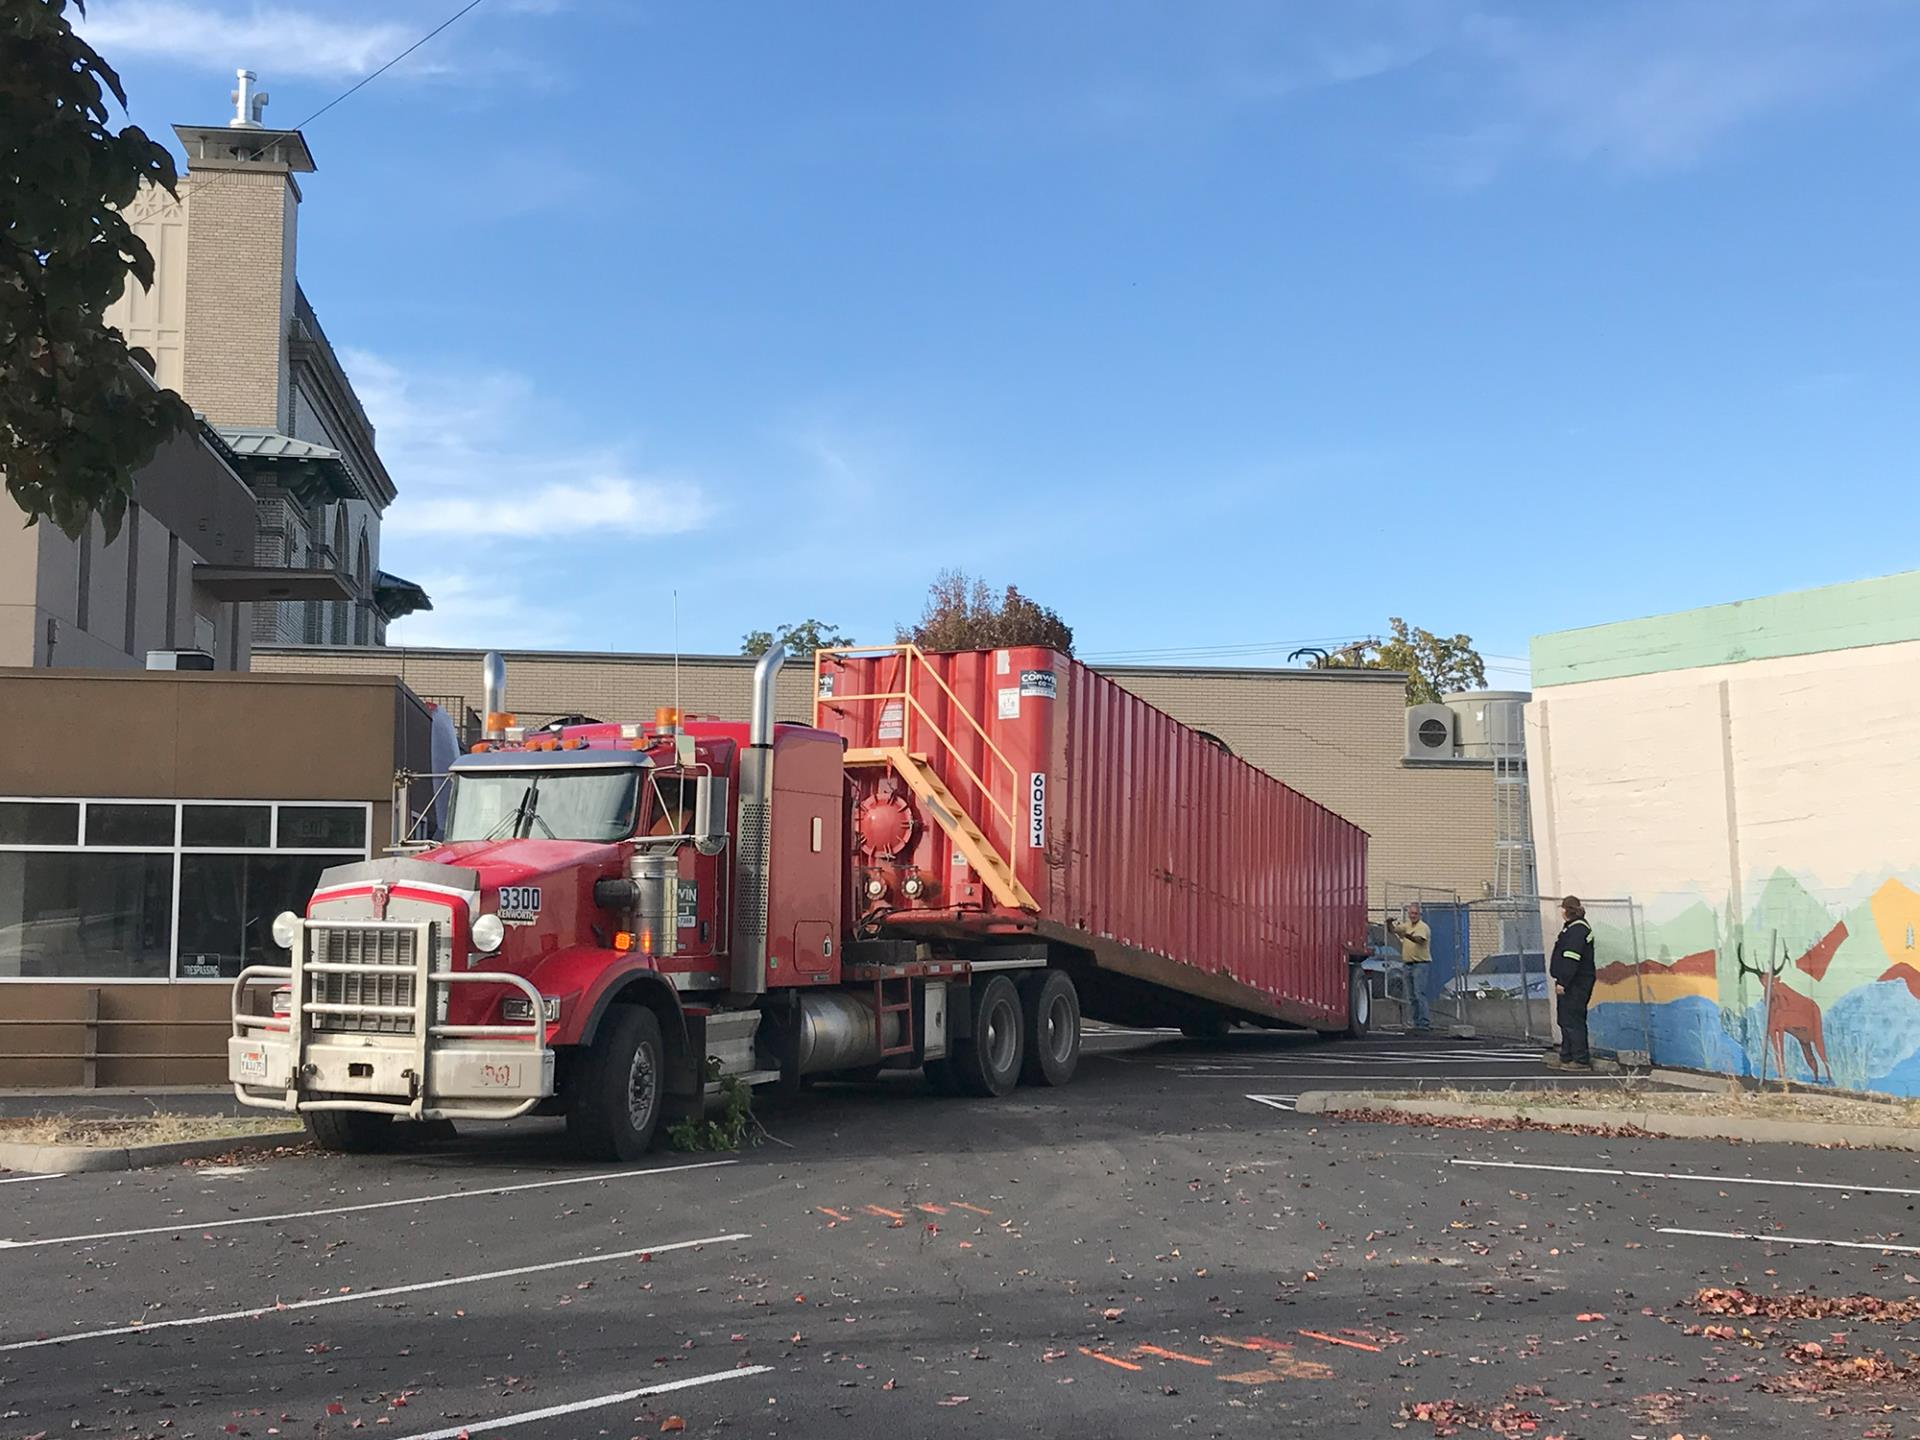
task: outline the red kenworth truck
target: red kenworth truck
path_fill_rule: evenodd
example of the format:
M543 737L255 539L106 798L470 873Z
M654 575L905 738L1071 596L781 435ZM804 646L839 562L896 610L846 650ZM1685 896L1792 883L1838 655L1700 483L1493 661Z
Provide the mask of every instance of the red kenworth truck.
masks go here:
M577 724L531 733L512 726L500 657L488 655L486 738L454 762L444 838L434 846L326 871L303 917L284 913L273 925L288 964L248 967L235 984L229 1077L246 1104L304 1114L325 1147L378 1149L397 1119L495 1119L559 1112L581 1153L624 1161L647 1151L664 1111L692 1112L729 1075L750 1083L922 1067L934 1089L987 1097L1071 1079L1079 1059L1082 1017L1210 1032L1238 1022L1357 1034L1366 1029L1366 833L1070 658L1039 648L932 654L905 645L816 653L813 725L774 722L778 647L756 665L750 719Z

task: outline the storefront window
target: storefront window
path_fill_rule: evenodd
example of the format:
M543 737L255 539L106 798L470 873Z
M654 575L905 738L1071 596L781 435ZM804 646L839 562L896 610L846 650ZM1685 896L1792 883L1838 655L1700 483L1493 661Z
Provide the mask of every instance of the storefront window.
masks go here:
M66 802L9 801L0 801L0 845L75 845L78 841L78 804Z
M171 849L174 843L176 805L170 803L154 804L99 803L89 803L86 815L86 844L90 846L151 847Z
M182 845L191 848L244 849L263 849L269 847L272 821L271 807L264 805L203 805L189 804L184 807L182 823Z
M229 855L188 853L182 857L178 975L182 978L233 978L245 964L287 964L286 953L271 941L270 928L273 918L284 910L303 912L323 870L342 862L341 857L273 854Z
M230 978L246 965L283 959L270 938L271 921L283 910L303 911L321 871L368 855L369 806L288 802L220 803L135 800L89 800L80 802L0 798L0 979L145 980Z
M279 809L278 848L286 849L361 850L366 845L366 810L359 806L341 806L337 807L282 805Z
M174 856L153 854L15 850L0 852L0 978L165 979L169 972Z

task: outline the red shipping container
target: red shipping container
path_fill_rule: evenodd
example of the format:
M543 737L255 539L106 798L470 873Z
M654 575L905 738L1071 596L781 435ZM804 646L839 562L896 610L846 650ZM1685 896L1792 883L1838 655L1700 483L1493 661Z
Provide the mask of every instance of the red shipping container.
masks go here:
M1028 936L1076 947L1095 969L1082 982L1082 1006L1096 1018L1169 1025L1195 1010L1167 1004L1165 990L1260 1017L1329 1030L1347 1024L1350 956L1365 953L1367 833L1076 661L1037 646L931 655L905 649L817 657L816 724L845 738L854 785L855 904L863 932L874 935ZM980 843L969 844L967 823L939 824L943 809L970 817Z

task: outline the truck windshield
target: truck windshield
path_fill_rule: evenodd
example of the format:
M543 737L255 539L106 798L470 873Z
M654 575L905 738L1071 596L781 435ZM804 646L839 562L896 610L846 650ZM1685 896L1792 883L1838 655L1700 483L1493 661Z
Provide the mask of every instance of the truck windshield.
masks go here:
M457 772L446 838L449 842L530 837L606 842L628 837L633 831L640 775L637 769L623 767L616 770L531 770L494 773Z

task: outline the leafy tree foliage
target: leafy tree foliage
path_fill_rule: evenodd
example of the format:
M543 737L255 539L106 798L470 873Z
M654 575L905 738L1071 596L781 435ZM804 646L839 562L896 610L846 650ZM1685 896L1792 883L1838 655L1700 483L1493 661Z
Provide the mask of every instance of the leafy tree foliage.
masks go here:
M940 572L932 583L922 615L915 625L898 627L897 638L930 650L994 649L1015 646L1043 646L1071 655L1074 633L1055 611L1029 598L1011 584L997 598L984 581L954 568Z
M151 372L153 361L104 321L104 313L131 278L150 289L155 271L152 256L121 214L145 180L176 194L176 170L168 153L135 126L112 130L106 92L125 110L126 96L116 72L70 26L67 0L0 0L0 302L0 472L31 525L44 516L73 537L98 513L112 538L133 492L134 474L170 434L191 422L191 411L177 394L158 388L135 364Z
M809 658L815 650L848 646L854 643L851 637L843 635L833 625L814 618L809 618L775 631L755 630L743 636L741 653L750 656L762 656L777 642L785 645L790 654Z
M1331 653L1318 663L1325 668L1372 668L1404 672L1407 676L1406 697L1408 705L1437 702L1442 695L1468 689L1487 688L1484 662L1467 634L1444 636L1410 625L1401 617L1391 617L1389 638L1374 637Z

